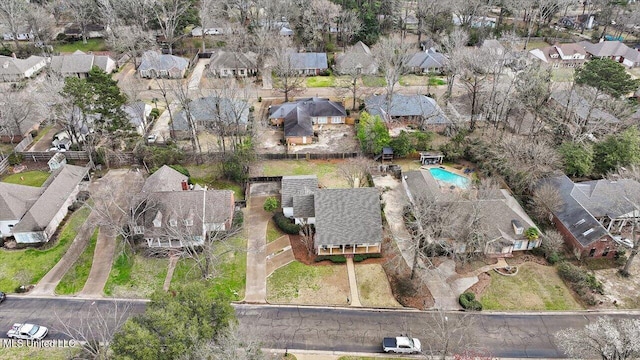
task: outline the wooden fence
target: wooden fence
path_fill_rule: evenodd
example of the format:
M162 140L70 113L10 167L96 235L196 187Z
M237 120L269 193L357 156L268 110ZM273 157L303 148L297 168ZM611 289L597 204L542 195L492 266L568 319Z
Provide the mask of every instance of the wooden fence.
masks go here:
M117 166L131 165L140 163L132 152L123 152L116 154L108 154L108 161L110 165ZM48 162L55 153L56 152L20 152L23 156L24 160L36 162ZM76 161L89 162L89 157L88 152L84 151L67 151L63 153L66 159L70 161Z
M356 152L351 152L349 153L269 153L257 154L257 157L262 160L319 160L338 159L342 159L358 157L360 154Z
M23 151L33 142L33 138L31 134L28 134L15 146L14 151L18 152L22 152Z
M0 174L3 174L7 169L9 165L8 157L6 157L0 161Z

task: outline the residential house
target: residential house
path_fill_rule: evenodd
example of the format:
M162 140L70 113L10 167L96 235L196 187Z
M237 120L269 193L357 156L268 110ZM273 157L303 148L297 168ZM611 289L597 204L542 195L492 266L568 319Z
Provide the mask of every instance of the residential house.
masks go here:
M92 23L94 24L86 24L84 28L86 37L90 39L93 38L103 38L105 34L105 26L98 24ZM68 37L78 39L82 39L83 35L83 30L81 24L71 23L66 26L64 30L64 34Z
M584 48L578 43L568 43L566 44L558 44L551 46L538 49L534 49L528 52L531 56L555 68L560 67L579 67L583 65L587 59L587 53Z
M35 56L31 56L26 59L20 59L13 57L0 56L0 81L7 82L16 82L26 78L29 78L38 73L42 69L47 65L45 57Z
M442 73L445 69L446 64L448 60L443 54L439 53L433 48L430 48L425 51L416 53L411 57L407 63L407 66L412 72L420 74L425 73Z
M250 111L250 106L245 100L222 98L213 96L209 96L193 100L189 102L187 108L184 108L174 116L172 130L177 138L182 139L191 137L189 115L191 120L196 125L196 130L202 128L219 130L224 131L227 135L244 133L248 130Z
M15 192L13 201L22 201L19 205L14 204L12 211L17 215L24 210L18 222L10 230L17 243L23 244L47 242L55 232L57 228L67 214L68 208L74 201L83 181L88 178L89 167L81 167L67 164L52 173L42 187L38 188L41 192L36 197L36 191L27 187L20 188L19 192L21 195L17 196L18 192Z
M497 19L492 17L478 16L470 17L456 14L452 14L452 21L455 26L460 26L464 23L468 24L472 28L481 28L485 27L490 28L495 28Z
M272 125L283 125L284 129L284 138L288 144L309 144L313 142L314 132L324 126L341 124L345 124L346 114L346 110L342 104L325 98L307 98L271 107L269 118Z
M163 78L180 79L184 77L189 65L189 61L183 58L176 56L163 54L153 51L146 51L143 55L137 71L142 78Z
M379 115L386 122L388 127L391 128L398 124L404 125L411 124L415 125L424 130L440 131L444 131L451 123L434 99L421 94L411 95L394 94L390 102L389 102L386 95L375 95L370 97L365 100L365 106L367 111L372 115Z
M594 44L587 41L579 42L580 45L584 47L585 51L589 54L590 58L608 58L618 62L629 68L638 67L640 66L640 51L629 47L620 41L604 41Z
M24 216L42 193L44 188L0 182L0 237L5 238L12 236L12 229Z
M483 253L494 256L510 256L513 251L529 250L540 246L541 242L540 238L528 239L525 235L526 228L537 228L531 219L517 201L507 190L499 190L484 199L472 200L460 197L454 192L449 191L449 186L444 186L432 176L428 169L421 169L415 171L403 172L402 177L403 186L415 211L421 211L423 204L434 202L441 202L453 208L456 215L447 221L453 224L443 231L443 238L434 240L446 241L451 243L456 252L462 252L469 251L464 243L457 240L463 238L467 235L468 225L473 221L477 223L485 238Z
M26 29L22 29L22 30L18 32L16 37L18 41L31 41L35 39L34 35L32 31ZM6 32L4 33L3 34L3 40L6 41L14 41L14 34L11 32Z
M207 66L208 72L209 75L217 77L241 77L256 76L258 71L257 64L257 54L251 52L243 53L219 50L213 53L213 54Z
M315 218L314 203L313 194L319 190L318 178L314 175L301 175L297 176L283 176L281 184L281 204L284 216L294 219L297 224L315 224Z
M337 74L352 74L356 75L360 74L365 75L374 75L378 73L378 64L369 47L361 41L359 41L345 52L335 55L335 69Z
M291 66L301 75L309 75L313 76L322 74L328 70L327 53L290 53L289 56Z
M134 128L139 135L144 136L146 132L148 123L147 120L149 117L152 109L151 105L147 104L142 101L138 101L138 102L127 104L122 107L123 110L129 120L129 124Z
M547 179L542 182L550 184L557 190L562 200L562 206L557 210L553 212L553 221L567 244L574 252L577 257L613 257L618 246L614 239L613 234L622 234L630 219L637 218L640 214L638 207L640 200L640 183L627 179L615 181L606 179L576 183L564 175Z
M321 189L314 193L314 202L315 228L314 245L317 255L331 255L380 253L383 238L382 233L382 226L380 196L378 189L374 188L350 188L348 189Z
M137 199L135 208L131 210L135 215L136 226L134 226L134 233L142 237L147 247L174 248L181 248L187 246L201 246L206 239L215 240L216 233L228 231L232 228L235 209L234 192L229 190L211 190L188 184L188 177L167 166L163 166L147 178Z
M556 90L551 93L550 98L550 103L561 111L567 112L573 116L576 124L595 123L602 125L610 124L611 125L619 123L620 119L606 111L599 108L597 102L595 105L587 100L581 95L578 92L569 90Z
M91 69L96 66L107 73L112 73L116 68L116 63L111 57L104 55L87 54L79 50L70 55L52 56L50 65L51 70L64 76L73 76L82 78L87 77Z

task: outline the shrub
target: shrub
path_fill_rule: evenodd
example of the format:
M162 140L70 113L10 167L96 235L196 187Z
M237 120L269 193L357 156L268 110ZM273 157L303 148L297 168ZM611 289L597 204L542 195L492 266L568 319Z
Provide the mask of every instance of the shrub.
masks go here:
M9 165L13 166L18 165L23 161L23 155L19 153L13 152L8 157L8 161Z
M320 262L325 260L329 260L334 263L346 263L346 257L342 255L320 255L322 256L318 256L313 260L316 262Z
M151 119L156 119L160 116L160 112L159 109L155 108L153 108L150 113L149 116Z
M595 299L592 293L595 292L602 294L604 291L602 283L597 280L594 275L587 272L579 267L567 262L561 262L558 266L557 270L560 277L580 296L583 301L589 305L595 304Z
M285 217L283 213L278 212L273 215L273 219L276 224L284 233L296 235L300 233L300 226L292 222L289 218Z
M32 130L30 133L30 135L33 137L31 138L36 138L38 135L38 131L36 130Z
M546 259L549 263L549 264L553 265L557 263L561 260L561 256L557 252L552 252L548 257L547 255Z
M470 292L466 292L462 294L461 294L459 298L459 302L462 307L466 310L477 311L481 311L482 309L482 304L478 301L475 298L475 294Z
M238 228L242 226L244 221L244 213L241 211L236 211L234 214L233 222L232 227L234 228Z
M183 166L178 164L173 164L175 165L169 165L171 168L188 177L190 177L190 174L188 169Z
M262 102L262 98L260 95L258 98L258 102Z
M378 253L375 253L371 254L355 254L353 258L354 262L360 262L370 258L381 258L382 256L382 254Z
M263 209L268 212L272 212L276 210L279 206L279 204L278 200L274 197L268 197L265 201L263 205Z

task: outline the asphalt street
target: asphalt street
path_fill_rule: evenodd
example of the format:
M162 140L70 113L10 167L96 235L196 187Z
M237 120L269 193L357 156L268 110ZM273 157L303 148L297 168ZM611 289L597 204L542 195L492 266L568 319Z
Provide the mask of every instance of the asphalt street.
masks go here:
M262 342L264 348L354 352L380 352L381 338L406 334L419 338L426 348L437 345L427 332L443 321L435 313L413 311L281 306L235 304L240 325L239 330L245 335ZM563 328L580 328L604 314L592 312L568 313L473 313L451 312L446 314L448 324L455 324L460 316L470 316L471 324L468 330L475 345L495 357L526 358L555 358L563 356L553 342L553 334ZM0 304L0 336L5 337L5 332L15 322L30 322L50 327L50 339L65 339L62 323L77 327L87 323L89 319L95 318L97 313L106 314L114 313L116 306L119 313L126 311L127 316L143 312L146 303L142 301L120 300L89 300L55 297L50 298L14 296L10 295L4 303ZM636 311L631 313L616 312L607 314L613 317L640 318L640 313Z

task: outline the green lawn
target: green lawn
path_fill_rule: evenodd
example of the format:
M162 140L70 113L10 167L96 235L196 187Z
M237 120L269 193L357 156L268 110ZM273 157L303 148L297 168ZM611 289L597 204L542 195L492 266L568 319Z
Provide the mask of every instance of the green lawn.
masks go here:
M274 161L261 161L263 176L297 175L309 175L313 174L317 175L320 183L325 186L331 188L342 188L347 187L347 183L338 173L338 164L336 163L319 160L278 160Z
M281 231L278 227L273 221L274 220L269 220L268 224L267 225L267 232L266 237L267 243L273 242L282 236L286 234L285 233Z
M557 82L570 82L573 80L574 76L574 69L572 68L558 68L556 69L552 69L552 81Z
M74 52L78 50L85 52L94 51L103 51L107 50L107 48L104 39L88 39L86 45L82 41L68 42L54 45L54 51L62 53L70 53Z
M276 270L267 278L267 301L271 303L308 304L324 305L337 304L344 305L349 295L349 290L346 265L331 265L309 266L297 261L295 261Z
M427 86L427 82L431 86L438 86L446 84L446 80L443 79L443 77L424 75L419 75L411 74L409 75L405 75L400 77L399 84L402 86Z
M58 284L55 290L56 294L65 295L74 294L82 290L88 278L91 269L97 240L99 231L99 228L96 228L86 248L74 264L72 268L70 268Z
M37 187L41 187L46 180L49 176L49 173L44 171L27 171L27 172L12 174L7 176L2 179L3 182L30 186Z
M80 347L67 348L57 347L32 347L28 346L20 347L0 347L0 358L4 360L21 360L25 359L34 360L61 360L74 359L81 351Z
M362 76L362 81L365 87L382 87L386 86L386 81L384 77L372 76Z
M185 167L189 170L191 181L202 186L206 186L210 188L228 190L234 191L235 200L244 200L244 193L241 185L221 178L221 172L218 165L204 164L202 165L193 165Z
M311 77L307 77L306 80L306 87L310 88L327 87L331 87L335 86L335 77L333 76L315 76Z
M244 298L245 287L246 283L246 267L247 263L246 254L247 239L243 236L238 236L228 240L216 243L214 251L220 261L215 267L215 275L212 279L206 280L211 295L220 294L227 294L233 302ZM180 259L173 274L172 285L195 281L201 281L201 275L193 260L189 259Z
M506 276L500 275L493 271L489 273L491 277L491 284L479 298L485 310L518 310L522 311L561 310L582 310L583 308L573 297L571 292L557 274L555 267L541 265L533 263L526 263L518 266L519 270L517 276Z
M45 127L38 130L38 133L36 137L34 138L32 143L34 144L37 142L49 132L53 127L53 125L49 125Z
M8 155L12 152L16 145L17 144L10 144L0 143L0 154Z
M123 252L115 259L110 274L104 289L104 293L109 296L133 298L148 298L154 291L162 289L168 268L168 258L154 258L148 257L138 254L133 255Z
M75 212L69 217L53 247L43 250L32 248L24 250L10 250L0 249L0 280L0 291L7 292L14 292L19 285L35 284L59 261L68 248L75 237L78 229L86 220L90 212L89 208L84 207Z

